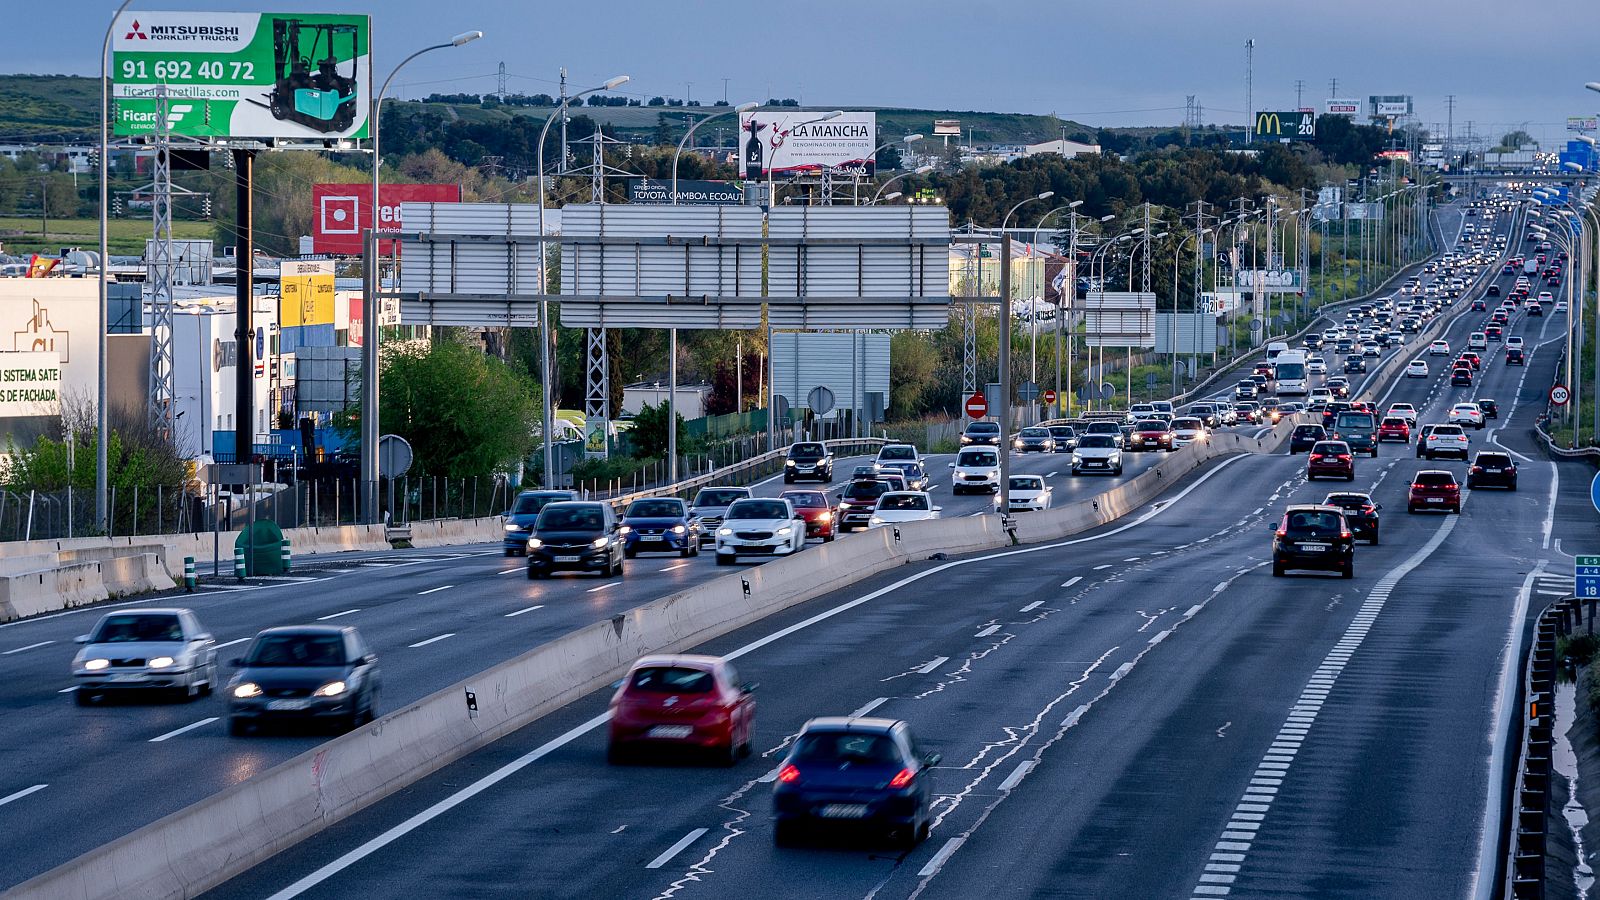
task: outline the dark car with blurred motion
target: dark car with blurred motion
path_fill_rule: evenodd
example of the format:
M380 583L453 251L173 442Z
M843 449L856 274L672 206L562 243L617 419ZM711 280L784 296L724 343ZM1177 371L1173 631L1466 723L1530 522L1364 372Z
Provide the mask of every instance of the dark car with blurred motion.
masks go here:
M927 837L933 816L934 770L941 756L920 749L906 722L882 718L827 717L808 720L779 768L773 784L774 842L780 845L793 844L812 828L865 829L889 836L902 848L911 849Z
M625 557L632 558L645 551L675 552L684 557L699 555L700 524L690 516L687 502L677 498L642 498L629 504L622 520L620 531L623 538Z
M1370 494L1359 492L1334 492L1328 494L1323 501L1324 505L1337 507L1344 511L1346 521L1356 539L1365 539L1374 545L1379 543L1379 512L1382 508L1381 504L1376 503Z
M1309 452L1315 444L1327 439L1327 432L1323 426L1315 424L1302 424L1296 426L1290 436L1289 451L1291 455L1301 452Z
M1275 529L1272 550L1273 577L1281 577L1292 569L1336 572L1345 578L1353 578L1354 538L1341 508L1333 506L1304 504L1289 506Z
M374 719L382 680L375 655L354 627L304 625L270 628L258 633L243 657L232 661L238 670L227 685L229 733L238 737L256 725L285 720L309 720L333 723L344 731Z
M579 496L572 490L536 490L520 492L507 512L504 530L504 552L506 556L519 556L524 554L533 525L544 506L550 503L577 500Z

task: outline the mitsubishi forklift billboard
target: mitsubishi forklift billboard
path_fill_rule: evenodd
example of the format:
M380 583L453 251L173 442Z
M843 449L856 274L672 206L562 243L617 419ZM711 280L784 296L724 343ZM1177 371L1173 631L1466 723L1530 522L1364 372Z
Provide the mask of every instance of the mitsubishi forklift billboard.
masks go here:
M166 131L173 136L191 138L325 140L367 138L370 94L370 17L351 15L136 11L122 13L113 26L112 87L113 132L120 136L156 134L164 103ZM165 101L158 95L165 86Z

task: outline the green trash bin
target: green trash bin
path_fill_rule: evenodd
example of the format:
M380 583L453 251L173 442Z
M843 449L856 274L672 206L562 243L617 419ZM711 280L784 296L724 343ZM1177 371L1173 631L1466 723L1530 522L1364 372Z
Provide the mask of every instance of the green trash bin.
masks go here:
M282 550L284 539L281 529L273 521L258 521L239 532L234 547L245 551L246 577L285 574Z

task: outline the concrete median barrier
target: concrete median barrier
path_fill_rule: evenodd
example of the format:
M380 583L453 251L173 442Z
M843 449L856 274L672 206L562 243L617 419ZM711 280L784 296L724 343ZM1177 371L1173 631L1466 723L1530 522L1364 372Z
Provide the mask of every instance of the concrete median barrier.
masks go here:
M60 565L46 570L0 577L0 621L9 621L42 613L80 606L106 599L108 594L101 575L101 563L91 562L69 565Z

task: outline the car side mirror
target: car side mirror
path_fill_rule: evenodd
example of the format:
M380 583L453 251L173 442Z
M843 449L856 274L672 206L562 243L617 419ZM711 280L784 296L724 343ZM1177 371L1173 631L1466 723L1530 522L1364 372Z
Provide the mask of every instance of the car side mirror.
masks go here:
M937 505L930 508L935 512L942 512L942 506L937 506Z
M1383 509L1383 506L1380 504L1374 504L1374 510L1379 511Z
M369 653L361 657L360 661L364 664L374 664L378 658L376 654L373 653Z
M229 660L229 667L239 668L243 667L245 663L243 657L236 657Z
M952 463L947 464L948 468L952 468L952 470L955 466L955 462L950 462Z
M90 634L82 634L84 635L79 635L74 638L74 642L78 644L86 644L90 642Z
M741 692L746 694L753 693L758 689L760 683L754 682L744 682L740 687Z
M922 756L922 763L927 766L935 766L942 761L942 755L938 753L929 753Z
M191 642L208 642L214 640L213 635L206 633L201 633L192 638L191 637Z

